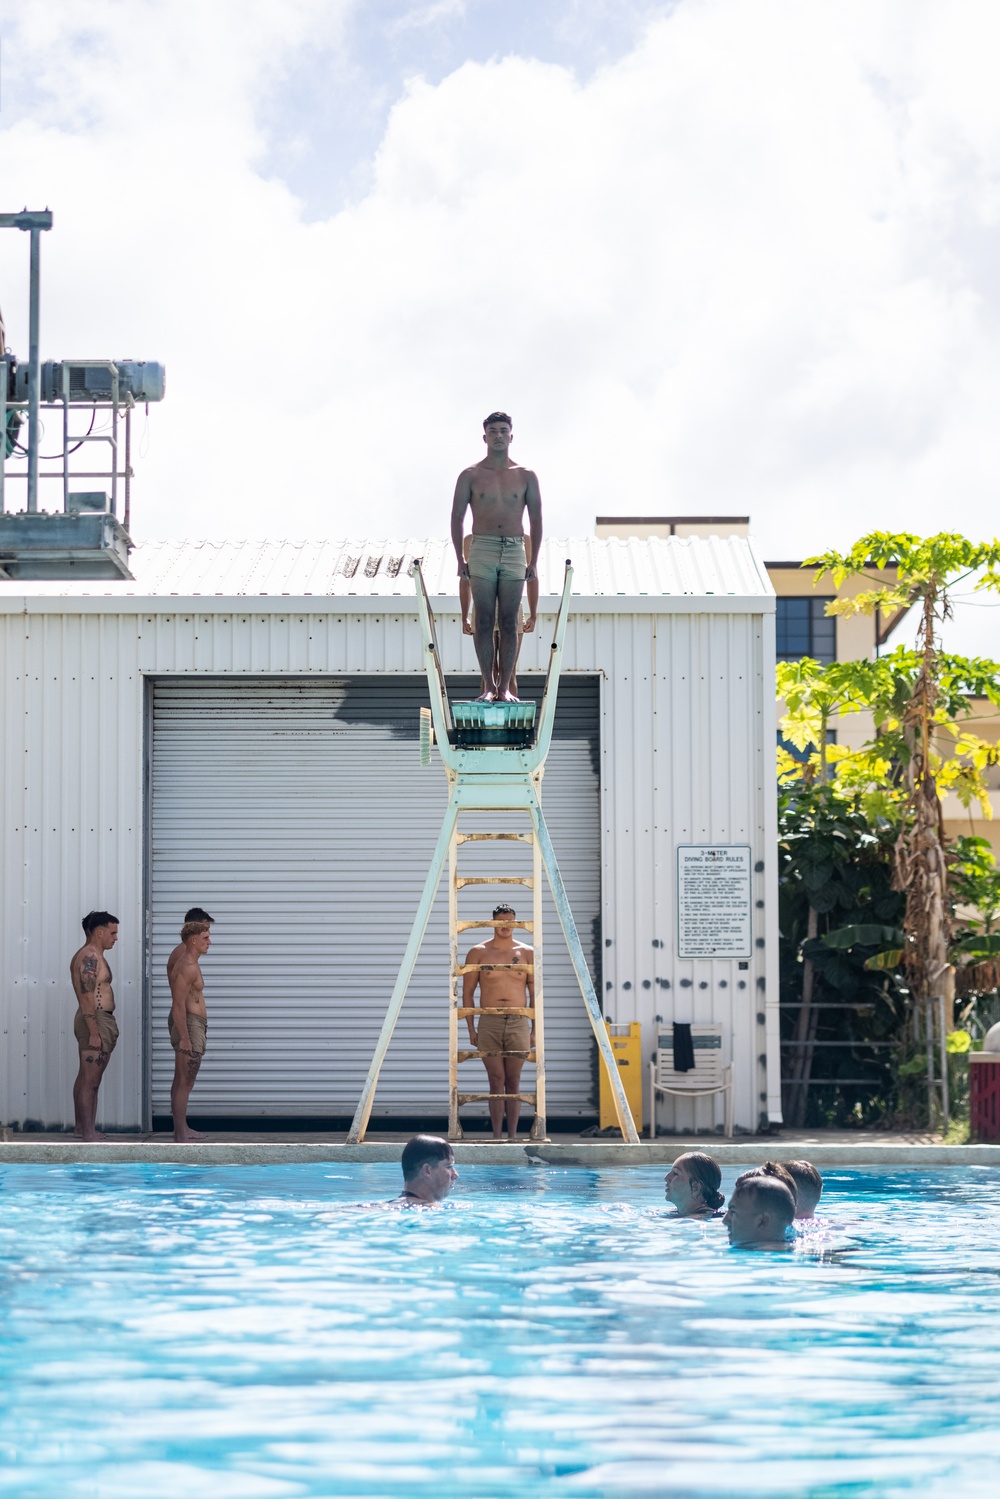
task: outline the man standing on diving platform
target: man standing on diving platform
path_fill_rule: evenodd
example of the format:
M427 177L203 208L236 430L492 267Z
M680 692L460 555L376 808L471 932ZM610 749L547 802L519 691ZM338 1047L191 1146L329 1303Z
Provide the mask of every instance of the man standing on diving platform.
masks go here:
M493 682L494 618L499 628L499 680L495 694L488 686L480 701L517 701L510 689L518 648L517 622L525 579L535 577L542 536L541 498L535 473L511 461L508 450L513 436L510 416L500 411L491 413L483 422L487 457L459 474L453 504L451 530L460 577L470 579L475 609L475 648L485 683ZM473 528L468 563L463 556L464 514L471 505ZM527 509L531 542L531 566L526 565L523 519Z

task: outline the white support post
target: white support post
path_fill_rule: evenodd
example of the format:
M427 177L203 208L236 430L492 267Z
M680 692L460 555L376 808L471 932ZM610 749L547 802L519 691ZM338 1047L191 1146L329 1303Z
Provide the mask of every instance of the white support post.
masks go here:
M532 839L533 915L533 983L535 1018L536 1093L535 1116L530 1132L530 1138L538 1142L547 1139L544 1036L543 932L542 907L542 863L539 839L534 835Z
M457 1011L462 1002L464 979L458 972L459 963L458 948L458 828L457 819L449 842L449 945L450 967L449 992L449 1139L456 1140L463 1138L458 1102L458 1049L459 1017Z
M564 936L599 1050L607 1069L620 1130L624 1139L631 1144L640 1143L625 1093L620 1073L593 985L567 895L562 880L555 854L538 800L533 797L530 809L534 829Z
M350 1145L364 1140L372 1108L379 1075L391 1039L426 930L440 877L448 852L457 817L456 800L451 793L408 942L360 1099L347 1138Z

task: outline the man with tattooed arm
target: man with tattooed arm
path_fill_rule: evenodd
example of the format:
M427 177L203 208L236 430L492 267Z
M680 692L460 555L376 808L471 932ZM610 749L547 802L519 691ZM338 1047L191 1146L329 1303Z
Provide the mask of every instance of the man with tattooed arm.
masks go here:
M82 921L86 942L71 959L70 975L78 1006L74 1021L74 1033L80 1052L80 1068L73 1090L76 1134L85 1141L100 1141L108 1138L96 1130L97 1095L106 1067L118 1039L111 971L105 955L116 943L118 932L118 918L105 911L91 911Z

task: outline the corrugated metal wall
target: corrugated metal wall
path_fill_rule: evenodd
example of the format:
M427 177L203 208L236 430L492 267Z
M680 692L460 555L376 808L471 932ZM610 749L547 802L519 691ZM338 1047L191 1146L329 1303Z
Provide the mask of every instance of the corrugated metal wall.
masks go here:
M441 767L419 765L419 707L428 702L425 680L368 676L324 680L162 679L153 683L151 798L152 1022L152 1104L154 1117L168 1114L173 1062L165 1021L171 1004L164 968L186 908L203 904L218 921L204 965L211 1043L191 1108L200 1116L351 1117L357 1102L413 918L447 799ZM596 678L572 678L561 691L543 791L547 820L583 939L591 946L600 911L599 710ZM374 1117L447 1112L447 883L444 879L377 1094ZM592 1114L592 1035L549 899L545 975L549 1114ZM462 849L464 875L530 874L530 849L523 845ZM510 889L473 887L460 895L462 916L487 916ZM462 830L503 830L512 819L469 817ZM470 678L452 685L453 696L470 696L477 684ZM481 1064L469 1063L467 1089L483 1083Z
M307 612L268 598L234 612L226 599L186 611L170 601L31 599L26 607L0 598L0 664L5 708L2 741L4 863L0 989L0 1117L9 1122L72 1123L70 1089L77 1064L67 967L80 940L79 917L92 906L109 906L123 921L113 962L123 1035L102 1089L101 1119L106 1127L139 1127L145 1119L143 1036L143 678L161 675L422 673L420 637L412 614ZM616 1019L641 1018L650 1049L655 1015L731 1022L737 1070L736 1125L752 1130L779 1087L759 1060L774 1045L777 991L773 759L773 647L768 598L752 601L678 598L637 614L637 600L623 600L622 613L581 612L571 617L564 656L565 672L603 673L601 772L605 1003ZM765 900L751 967L675 960L674 849L678 842L749 842L764 868L755 898ZM441 656L461 670L472 670L472 646L452 617L440 620ZM543 614L537 634L525 640L522 671L545 670L552 618ZM690 1103L662 1104L662 1123L691 1124ZM715 1104L698 1104L700 1127L722 1117ZM419 772L433 797L438 768Z

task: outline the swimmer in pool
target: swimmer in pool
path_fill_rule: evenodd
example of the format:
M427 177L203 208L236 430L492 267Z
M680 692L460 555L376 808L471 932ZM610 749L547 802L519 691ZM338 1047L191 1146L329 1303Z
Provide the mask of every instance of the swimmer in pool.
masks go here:
M775 1176L749 1171L738 1179L723 1220L728 1230L731 1247L758 1250L785 1251L793 1247L785 1234L795 1218L795 1201L790 1189Z
M675 1208L677 1217L705 1219L721 1216L721 1209L725 1199L720 1191L721 1171L715 1160L702 1152L685 1152L675 1159L665 1179L665 1198Z
M785 1168L794 1181L797 1190L795 1219L800 1221L813 1219L823 1190L822 1178L816 1167L806 1160L784 1162Z
M455 1168L453 1151L448 1142L441 1138L423 1134L412 1138L404 1148L401 1159L404 1181L403 1192L388 1205L397 1208L422 1208L440 1205L451 1191L459 1173Z
M787 1168L786 1164L767 1160L762 1166L749 1169L737 1177L737 1185L746 1178L760 1177L771 1178L781 1181L788 1189L797 1205L797 1188L796 1181Z

